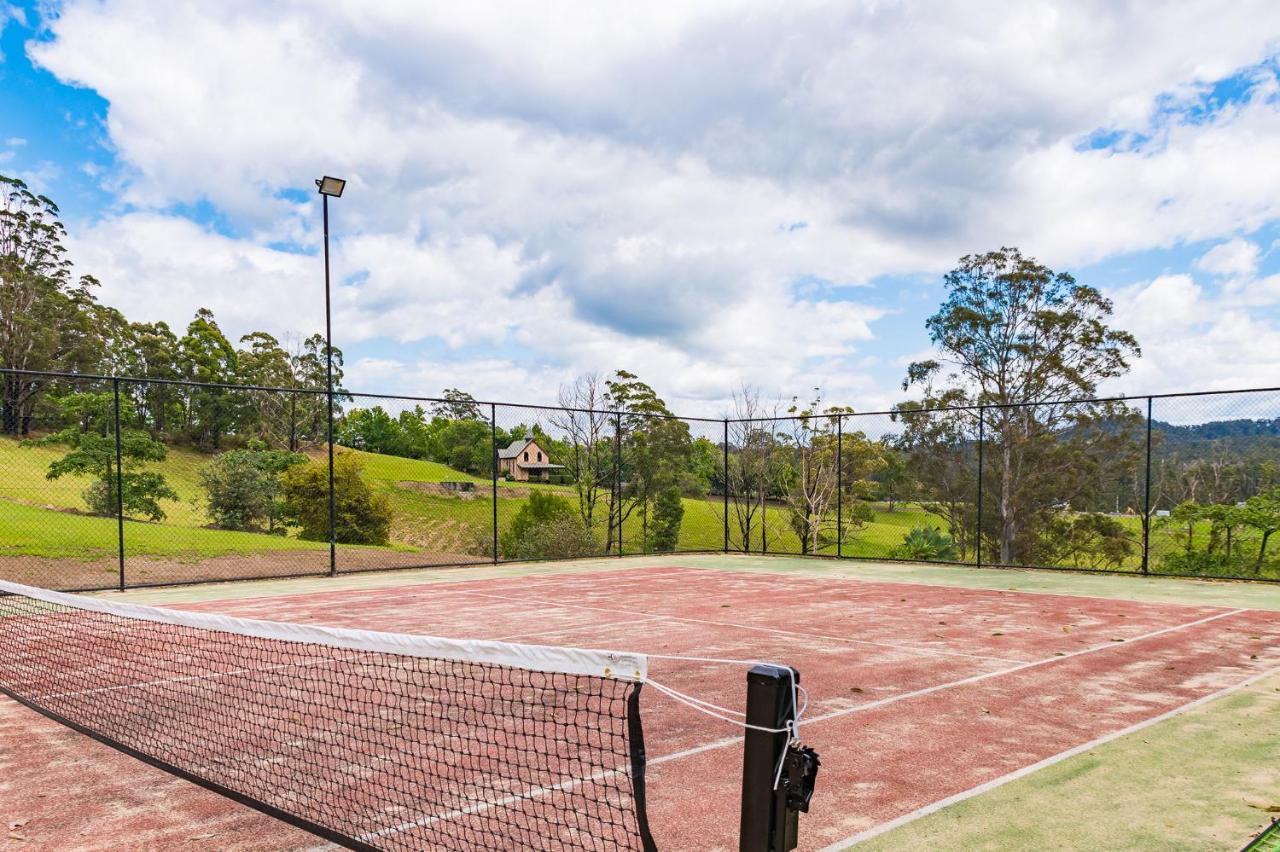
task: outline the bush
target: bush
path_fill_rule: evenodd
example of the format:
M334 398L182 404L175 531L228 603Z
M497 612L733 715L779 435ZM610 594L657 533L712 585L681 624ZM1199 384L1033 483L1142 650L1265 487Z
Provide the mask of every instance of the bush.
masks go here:
M392 516L391 504L386 496L372 491L361 475L363 466L355 454L344 452L336 455L334 490L336 508L335 537L338 543L388 545ZM281 478L285 514L289 521L301 527L301 538L312 540L327 540L329 533L328 461L319 460L286 468Z
M956 561L958 557L953 539L936 528L926 527L915 527L904 536L902 544L892 550L889 555L893 558L920 561Z
M167 516L158 503L158 499L178 500L179 496L167 483L161 474L154 472L126 472L121 479L123 510L126 517L144 517L152 521L161 521ZM108 478L97 479L87 487L83 495L91 511L96 515L115 516L117 512L117 496L114 473L110 473Z
M1077 567L1116 569L1134 552L1134 544L1132 532L1119 521L1100 513L1084 513L1072 517L1060 516L1052 518L1046 526L1039 546L1033 552L1033 559L1047 564Z
M649 531L651 549L657 552L671 552L677 549L684 508L679 487L672 486L659 492L654 504L654 509Z
M218 527L234 530L277 532L285 514L280 475L290 467L306 463L307 459L301 454L250 448L220 454L199 472L200 481L206 492L207 511ZM327 508L326 504L325 530L327 539Z
M576 557L598 553L598 545L573 506L562 497L534 490L516 515L508 529L502 534L500 543L503 558L521 560Z

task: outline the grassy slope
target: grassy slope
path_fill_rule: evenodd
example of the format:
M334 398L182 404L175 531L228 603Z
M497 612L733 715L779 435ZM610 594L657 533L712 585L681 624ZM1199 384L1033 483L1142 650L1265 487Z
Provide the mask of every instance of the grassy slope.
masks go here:
M440 463L353 451L362 459L369 482L391 499L396 515L393 537L403 546L444 553L478 552L480 539L489 536L493 511L487 479L460 472ZM185 448L170 448L167 460L150 467L163 473L181 499L162 503L167 514L163 524L130 524L129 541L136 553L212 555L312 547L290 538L202 529L210 523L204 511L198 473L210 456ZM0 520L0 552L53 555L94 553L115 548L101 520L37 508L23 512L5 506L6 518ZM13 440L0 437L0 501L21 503L28 507L85 508L82 494L89 482L81 477L44 478L49 464L65 453L65 448L23 446ZM898 506L893 513L878 505L875 520L860 529L845 531L843 554L858 557L886 557L912 527L941 525L941 520L914 507ZM679 548L686 550L714 550L723 547L723 505L719 498L686 498ZM499 481L499 528L507 526L518 511L531 487L576 499L572 487ZM764 520L769 552L799 554L800 541L789 525L784 507L769 505ZM406 483L439 483L445 481L474 482L477 488L473 499L425 493ZM634 553L643 551L643 518L633 513L624 526L624 551ZM1176 545L1167 529L1152 532L1154 565L1161 553ZM734 510L730 507L731 547L742 547ZM749 549L762 548L761 522L756 518ZM1139 518L1120 518L1137 540L1142 533ZM1140 566L1140 555L1135 553L1123 566L1132 570ZM834 556L834 543L819 552Z
M1280 744L1275 721L1280 705L1280 676L1274 676L1247 689L1043 769L994 790L953 805L859 845L860 850L970 849L975 850L1030 849L1227 850L1240 848L1270 822L1267 809L1280 807Z

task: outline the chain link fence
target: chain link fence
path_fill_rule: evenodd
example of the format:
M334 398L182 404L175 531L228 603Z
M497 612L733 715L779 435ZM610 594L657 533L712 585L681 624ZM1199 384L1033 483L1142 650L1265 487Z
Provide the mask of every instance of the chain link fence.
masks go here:
M666 553L727 552L1280 581L1280 391L1274 389L1019 405L928 409L907 403L889 412L782 415L742 419L683 418L643 411L609 411L335 392L333 480L329 468L327 393L313 389L215 385L169 380L4 371L4 428L0 438L0 578L58 589L81 590L521 561Z

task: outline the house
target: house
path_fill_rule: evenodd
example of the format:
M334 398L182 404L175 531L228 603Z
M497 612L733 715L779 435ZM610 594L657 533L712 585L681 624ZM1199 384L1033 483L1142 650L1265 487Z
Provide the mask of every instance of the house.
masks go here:
M518 481L528 481L532 480L549 481L551 472L562 469L563 465L551 463L550 458L529 432L524 437L513 442L507 447L498 451L498 475L510 474L512 478Z

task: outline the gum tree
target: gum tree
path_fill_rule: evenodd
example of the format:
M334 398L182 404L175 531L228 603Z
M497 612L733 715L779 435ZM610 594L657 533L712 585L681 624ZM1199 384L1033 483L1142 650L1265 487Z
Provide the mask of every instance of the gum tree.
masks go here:
M910 364L903 389L917 386L923 390L922 407L961 404L985 406L986 492L991 503L984 506L983 540L991 540L1000 563L1034 562L1042 537L1056 512L1087 495L1097 482L1116 480L1116 472L1135 459L1138 448L1136 413L1119 403L1073 401L1095 396L1100 382L1124 374L1140 351L1134 336L1109 325L1113 304L1095 288L1076 282L1070 274L1056 272L1011 248L966 257L943 278L948 298L925 325L939 357Z

